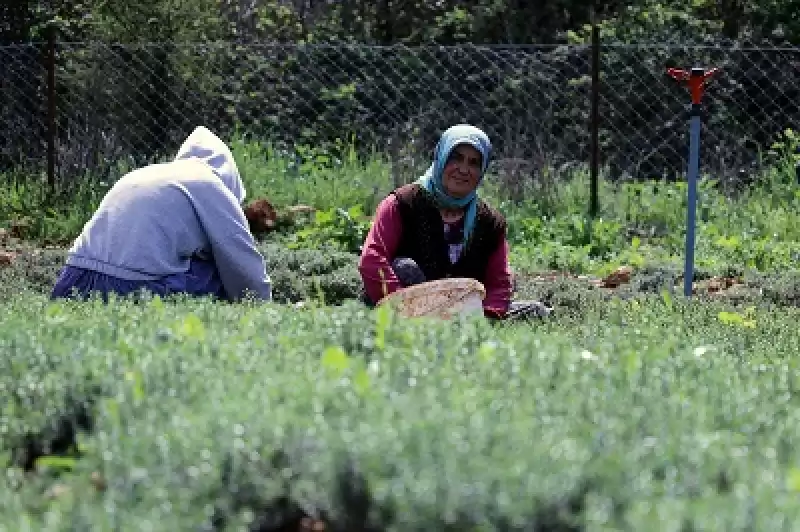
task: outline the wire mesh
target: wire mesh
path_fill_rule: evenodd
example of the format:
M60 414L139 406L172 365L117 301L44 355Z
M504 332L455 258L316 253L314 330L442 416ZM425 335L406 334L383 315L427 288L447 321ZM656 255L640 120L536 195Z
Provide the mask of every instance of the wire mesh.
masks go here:
M426 162L439 133L454 122L470 122L486 130L496 147L496 169L531 177L586 167L590 161L591 90L598 90L601 159L606 179L676 177L685 173L688 139L688 94L666 72L667 67L716 66L723 69L706 92L701 169L721 180L744 179L754 173L763 153L784 129L796 127L798 116L798 50L601 44L600 86L592 88L590 46L400 46L156 43L133 45L90 43L58 43L56 53L56 170L58 181L68 184L84 179L112 180L124 165L135 166L173 155L184 137L202 123L224 137L239 133L289 152L299 145L334 149L352 144L365 154L377 149L399 161L418 158ZM0 117L0 172L40 174L45 166L47 139L46 49L40 45L0 47L3 113Z

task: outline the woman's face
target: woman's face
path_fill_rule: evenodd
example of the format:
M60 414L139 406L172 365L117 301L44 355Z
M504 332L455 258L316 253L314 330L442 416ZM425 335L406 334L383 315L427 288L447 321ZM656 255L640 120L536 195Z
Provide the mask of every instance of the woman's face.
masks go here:
M456 146L451 152L443 171L442 183L445 190L449 195L455 198L463 198L470 194L477 186L481 178L482 157L480 152L472 146L465 144L461 144Z

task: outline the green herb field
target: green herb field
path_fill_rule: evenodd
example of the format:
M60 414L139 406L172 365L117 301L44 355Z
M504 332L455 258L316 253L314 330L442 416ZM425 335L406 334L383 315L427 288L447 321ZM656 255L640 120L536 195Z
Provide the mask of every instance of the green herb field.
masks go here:
M794 530L800 520L800 331L800 275L796 266L800 249L800 199L791 161L786 161L742 191L724 191L708 181L701 186L697 252L697 295L688 301L682 295L685 188L680 184L602 184L601 217L590 224L585 215L589 188L584 174L550 188L534 184L524 202L511 202L489 177L485 194L508 215L518 298L543 298L555 308L549 319L513 324L490 323L478 317L455 322L407 321L353 302L358 289L357 250L375 205L392 186L387 167L380 163L310 161L298 169L243 142L233 143L251 197L267 197L280 207L301 203L318 208L316 217L268 236L261 244L275 284L275 303L233 305L200 300L52 304L46 297L69 243L99 200L97 191L80 196L66 209L40 207L31 189L4 189L0 225L8 229L1 245L13 258L0 269L0 478L0 531L120 530L377 531L448 530L665 530ZM633 269L630 279L615 288L595 283L622 265Z

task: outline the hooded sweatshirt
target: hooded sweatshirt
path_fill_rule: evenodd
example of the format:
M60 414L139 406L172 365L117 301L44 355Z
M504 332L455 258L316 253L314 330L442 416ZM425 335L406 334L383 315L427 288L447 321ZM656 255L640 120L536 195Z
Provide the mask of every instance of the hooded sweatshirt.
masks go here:
M174 161L146 166L128 173L113 185L70 249L67 264L103 273L126 280L154 280L167 276L186 272L193 257L214 261L227 294L234 300L240 299L247 293L262 299L271 300L271 283L263 256L258 252L241 204L247 194L233 157L227 146L207 128L201 126L195 129L182 145Z

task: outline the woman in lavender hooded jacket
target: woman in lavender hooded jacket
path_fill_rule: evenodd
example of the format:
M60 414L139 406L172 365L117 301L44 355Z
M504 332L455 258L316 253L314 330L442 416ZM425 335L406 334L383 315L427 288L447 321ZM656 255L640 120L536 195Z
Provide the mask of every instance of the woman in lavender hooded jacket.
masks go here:
M241 204L247 194L231 151L219 138L203 126L196 128L179 149L174 161L146 166L128 173L113 185L70 249L68 257L52 291L52 298L86 298L97 292L106 302L111 292L121 297L146 291L159 295L185 294L237 301L249 296L263 300L272 300L271 284L264 258L257 249Z

